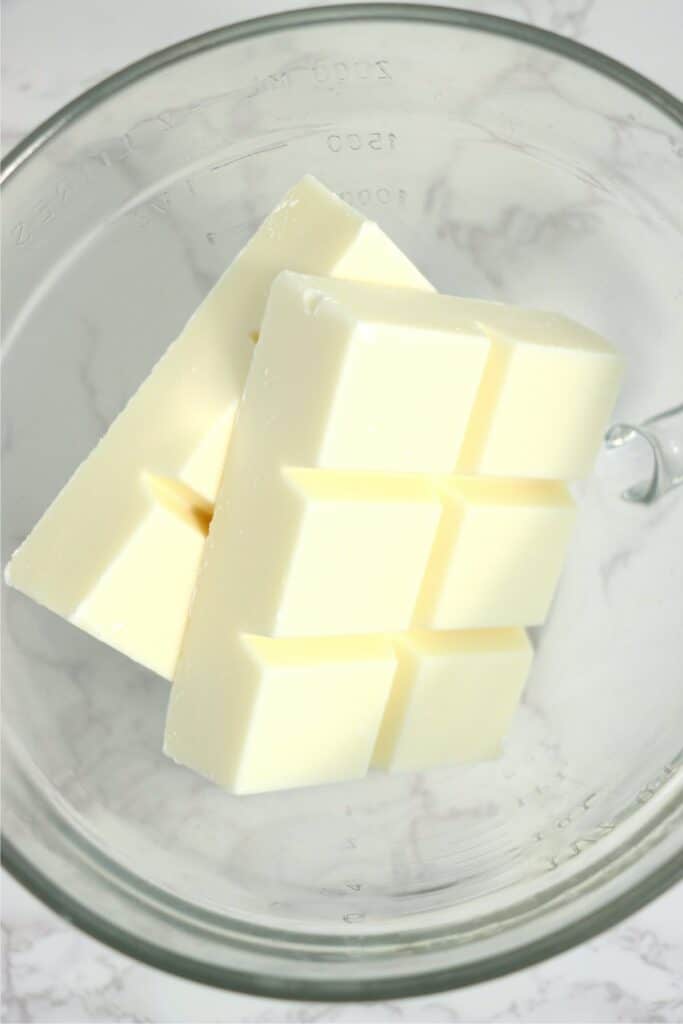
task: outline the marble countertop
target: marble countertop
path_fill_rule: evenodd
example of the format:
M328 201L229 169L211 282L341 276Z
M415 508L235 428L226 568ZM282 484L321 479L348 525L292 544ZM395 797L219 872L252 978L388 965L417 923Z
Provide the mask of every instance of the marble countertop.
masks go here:
M683 1021L683 885L675 888L630 919L590 942L534 968L470 989L418 999L368 1005L295 1004L225 993L168 976L135 962L95 942L46 909L4 873L2 896L2 1020L7 1022L182 1021L274 1021L526 1021ZM100 78L148 52L229 21L286 8L308 6L307 2L262 0L193 0L192 5L158 0L49 0L1 0L4 27L2 140L5 151L44 118ZM683 23L681 0L484 0L456 5L486 11L544 26L591 45L632 66L676 94L683 92L680 40Z

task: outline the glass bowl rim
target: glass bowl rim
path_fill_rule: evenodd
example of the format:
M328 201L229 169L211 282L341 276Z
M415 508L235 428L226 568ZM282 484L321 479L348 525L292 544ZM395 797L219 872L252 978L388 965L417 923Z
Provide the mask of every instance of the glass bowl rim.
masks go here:
M169 950L115 924L62 889L33 864L6 835L2 835L2 862L11 875L46 905L97 940L148 965L200 983L259 996L304 1000L344 1001L418 996L485 981L534 964L589 939L639 909L683 878L683 848L627 890L584 917L523 946L445 971L410 973L399 978L357 983L326 981L300 983L253 972L234 971ZM607 77L635 93L683 128L683 103L672 94L620 62L578 42L523 22L475 11L431 5L395 3L352 3L282 12L233 23L199 34L150 54L124 67L73 99L16 144L0 163L0 182L5 183L48 142L97 105L138 80L206 50L285 30L329 23L357 21L415 22L476 30L526 43L562 56Z

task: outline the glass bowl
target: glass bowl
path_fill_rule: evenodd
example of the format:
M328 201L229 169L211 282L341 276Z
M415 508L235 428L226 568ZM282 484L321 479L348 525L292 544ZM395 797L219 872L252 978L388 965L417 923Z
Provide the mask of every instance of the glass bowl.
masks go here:
M682 106L623 66L564 39L510 21L439 8L371 4L279 15L212 32L145 59L99 85L44 124L8 157L4 193L4 558L27 532L266 213L299 176L310 171L382 225L441 289L563 310L613 339L628 359L617 419L632 424L680 402L683 379ZM577 489L581 514L569 561L548 625L535 633L536 667L501 761L248 798L232 797L165 759L160 751L168 685L12 591L4 594L4 851L8 868L51 906L97 937L138 958L193 979L260 994L328 1000L410 995L485 979L559 951L616 921L668 886L681 872L683 789L681 782L683 545L681 489L648 504L625 503L620 495L635 467L623 449L601 454L594 475Z

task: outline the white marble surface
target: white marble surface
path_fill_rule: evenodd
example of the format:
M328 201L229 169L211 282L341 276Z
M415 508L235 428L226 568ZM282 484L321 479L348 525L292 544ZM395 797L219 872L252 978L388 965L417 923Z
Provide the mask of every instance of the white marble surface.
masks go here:
M389 1004L333 1006L277 1002L223 993L170 977L122 957L72 929L5 876L3 880L2 1020L7 1021L351 1021L390 1020L425 1021L683 1021L683 887L677 887L621 926L583 946L528 971L460 992ZM231 20L306 3L275 3L267 0L195 0L190 4L151 0L35 0L3 0L3 147L11 146L41 120L99 78L151 50ZM681 93L683 81L679 41L683 23L681 0L492 0L461 5L529 21L579 39L628 63L674 92Z

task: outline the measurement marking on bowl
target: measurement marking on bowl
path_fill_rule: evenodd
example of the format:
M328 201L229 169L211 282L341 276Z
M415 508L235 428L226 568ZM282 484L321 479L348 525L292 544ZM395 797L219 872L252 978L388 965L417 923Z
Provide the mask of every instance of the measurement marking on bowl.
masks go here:
M600 823L584 835L580 836L569 844L568 849L547 859L548 870L553 870L568 861L577 857L585 850L593 846L606 836L611 834L623 822L630 818L636 808L649 802L662 788L670 780L677 774L683 764L683 753L666 764L658 775L646 786L638 792L632 802L610 821ZM563 828L571 821L577 818L582 811L590 806L597 794L591 793L583 802L572 810L562 819L556 823L556 827Z
M408 192L405 188L392 186L388 185L366 186L357 188L340 190L338 194L342 200L350 204L361 208L376 204L382 206L394 205L405 206L408 199Z
M319 86L331 85L340 86L371 81L390 83L395 79L388 59L361 59L347 58L331 62L319 61L313 64L274 71L233 89L201 98L189 104L166 109L137 121L123 134L103 140L98 147L78 157L64 168L66 177L58 180L48 195L37 200L26 217L9 228L14 246L23 246L32 241L37 228L54 220L59 207L70 201L83 184L87 184L104 172L127 161L135 154L157 143L162 136L187 124L189 120L221 103L235 104L235 100L256 98L264 92L292 87L297 74L304 79L301 84ZM371 150L381 151L396 149L397 137L395 132L376 131L329 135L328 148L333 152Z
M385 59L378 59L374 60L339 60L332 62L317 62L310 69L316 84L326 84L331 81L340 84L351 81L366 81L370 80L383 81L392 81L393 77L389 61Z
M37 197L30 205L24 215L9 228L13 245L20 248L32 243L40 231L57 219L60 210L75 198L82 198L83 189L99 179L101 175L127 160L138 150L146 148L152 140L135 143L133 133L139 125L155 122L162 118L158 133L164 133L185 123L187 118L168 123L164 118L168 111L154 119L149 118L130 129L122 135L103 140L97 150L91 149L70 161L63 169L64 177L60 177L46 195ZM212 157L208 153L194 164L194 176L224 168L247 158L284 148L291 142L329 131L332 122L290 125L286 130L279 128L262 134L266 137L277 134L282 137L258 146L252 146L248 151L209 167ZM194 195L195 186L185 167L185 176L179 181L172 177L159 181L147 191L156 186L155 195L161 194L162 189L181 185ZM140 196L134 196L114 213L117 217L141 207ZM216 101L213 97L187 108L178 108L188 114L192 114ZM234 144L226 142L228 149Z
M279 69L254 77L248 99L252 99L264 94L300 88L321 87L325 88L355 85L370 82L393 83L393 72L388 59L361 59L345 58L333 62L319 61L309 65L297 65Z
M683 755L666 764L660 773L646 786L638 793L637 800L641 805L648 803L667 781L673 777L680 769L683 762Z
M351 151L356 152L368 149L376 151L388 151L397 149L398 137L395 132L379 130L370 132L350 132L339 134L334 133L327 136L327 148L335 154L345 151Z

